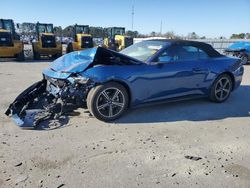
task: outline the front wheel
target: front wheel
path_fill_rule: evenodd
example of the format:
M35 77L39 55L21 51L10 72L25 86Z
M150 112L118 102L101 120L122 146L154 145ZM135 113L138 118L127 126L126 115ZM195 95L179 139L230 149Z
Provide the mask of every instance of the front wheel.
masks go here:
M23 51L18 54L17 55L16 60L19 61L25 61L24 51Z
M127 110L128 106L128 100L129 102L128 94L126 90L121 84L114 82L110 82L105 84L99 85L92 89L89 93L87 99L87 105L90 112L93 116L102 121L108 122L117 119Z
M40 60L41 56L40 56L39 52L33 51L33 59L36 60Z
M210 100L214 102L220 103L226 101L230 95L232 90L232 80L230 76L226 74L222 74L215 80L212 86L210 93Z

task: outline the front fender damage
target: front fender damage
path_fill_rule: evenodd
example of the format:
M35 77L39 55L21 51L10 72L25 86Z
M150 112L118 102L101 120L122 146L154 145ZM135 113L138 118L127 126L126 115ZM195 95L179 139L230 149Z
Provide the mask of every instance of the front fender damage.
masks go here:
M44 79L40 81L35 83L22 92L21 94L17 96L13 103L11 103L9 107L6 111L5 113L7 116L11 116L13 120L17 125L21 127L25 126L25 122L24 121L29 119L31 118L25 118L28 117L27 114L26 109L27 109L33 104L34 100L40 98L43 93L45 93L46 89L47 82ZM29 112L27 113L31 115Z
M66 84L60 88L52 84L45 79L35 83L21 93L14 101L5 112L6 116L11 116L15 124L21 127L29 128L36 127L43 121L49 119L56 119L66 112L72 111L77 108L84 107L86 101L85 101L90 85L89 87L77 84ZM54 91L52 92L51 88L56 88L56 94Z

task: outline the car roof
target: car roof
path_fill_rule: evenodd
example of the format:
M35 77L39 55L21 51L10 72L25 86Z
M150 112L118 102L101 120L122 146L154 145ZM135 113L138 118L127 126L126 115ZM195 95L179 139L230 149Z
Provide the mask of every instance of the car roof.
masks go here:
M198 48L202 50L207 53L209 57L219 57L224 56L221 54L212 47L211 45L204 42L194 41L189 40L175 39L151 39L146 41L160 41L164 42L169 43L172 45L190 45Z

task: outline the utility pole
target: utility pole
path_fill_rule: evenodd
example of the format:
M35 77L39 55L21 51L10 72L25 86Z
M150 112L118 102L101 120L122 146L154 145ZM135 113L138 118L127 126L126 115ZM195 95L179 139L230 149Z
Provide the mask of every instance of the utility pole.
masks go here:
M132 9L132 30L133 32L134 22L134 4L133 2Z
M161 19L160 28L160 34L162 34L162 21Z

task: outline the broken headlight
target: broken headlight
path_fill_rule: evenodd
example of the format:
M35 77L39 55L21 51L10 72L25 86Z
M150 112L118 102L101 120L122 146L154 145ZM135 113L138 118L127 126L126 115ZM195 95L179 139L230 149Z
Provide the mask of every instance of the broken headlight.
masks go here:
M69 81L72 83L87 84L88 83L90 79L86 77L80 76L77 76L73 77L69 77L68 80Z
M79 77L75 77L75 82L77 83L84 84L88 83L89 79L89 78L84 77L80 76Z

